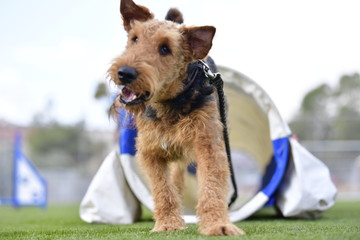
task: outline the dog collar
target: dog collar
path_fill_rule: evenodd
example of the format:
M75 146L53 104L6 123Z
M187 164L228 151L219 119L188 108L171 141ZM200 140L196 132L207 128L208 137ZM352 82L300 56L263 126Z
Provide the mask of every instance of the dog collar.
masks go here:
M205 62L197 61L196 62L190 63L187 68L187 77L183 81L183 86L182 91L173 98L162 101L158 103L165 106L167 110L167 115L171 115L170 119L172 119L176 122L179 118L179 116L183 116L188 115L195 110L200 108L204 106L207 102L214 100L211 95L215 90L214 86L210 84L209 77L207 77L204 66L208 67ZM157 121L162 120L161 116L154 106L148 105L145 110L144 115L148 118L152 120Z

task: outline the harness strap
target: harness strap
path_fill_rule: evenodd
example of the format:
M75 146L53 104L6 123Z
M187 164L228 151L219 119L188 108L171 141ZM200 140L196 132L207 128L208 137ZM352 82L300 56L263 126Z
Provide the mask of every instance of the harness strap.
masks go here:
M214 73L210 70L210 68L203 60L199 60L199 61L203 67L203 70L205 74L209 80L210 84L214 85L216 87L218 95L219 101L219 107L218 105L219 110L220 118L223 125L223 135L226 151L228 162L229 164L231 181L234 189L234 191L232 195L228 206L230 207L236 200L238 196L237 187L232 163L231 158L230 144L227 124L226 113L226 105L225 97L223 89L223 78L222 80L220 72Z

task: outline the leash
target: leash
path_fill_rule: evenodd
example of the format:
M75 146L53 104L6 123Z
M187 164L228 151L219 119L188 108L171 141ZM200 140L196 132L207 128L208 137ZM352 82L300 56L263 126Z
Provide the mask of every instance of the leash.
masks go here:
M205 61L201 60L199 60L199 62L202 66L202 68L206 76L209 80L212 85L216 87L218 95L219 101L219 110L221 121L223 125L223 135L226 151L228 161L230 170L230 174L231 180L234 190L229 203L229 207L234 203L238 196L237 187L234 172L232 163L231 159L231 155L229 137L227 125L226 113L225 98L224 92L223 89L223 78L222 80L221 75L219 72L215 73L212 72L210 68Z

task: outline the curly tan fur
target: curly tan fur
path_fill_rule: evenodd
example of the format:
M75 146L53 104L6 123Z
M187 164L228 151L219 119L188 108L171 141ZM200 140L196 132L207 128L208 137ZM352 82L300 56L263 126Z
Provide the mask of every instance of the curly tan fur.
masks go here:
M172 110L164 102L175 97L184 90L183 81L186 77L186 70L188 65L195 60L205 58L211 47L213 37L215 33L215 28L210 26L196 27L188 27L169 21L161 21L153 19L153 15L144 7L135 5L131 0L122 0L121 7L121 12L124 22L124 26L128 33L128 41L126 49L123 54L114 59L113 63L108 72L112 80L119 85L123 85L130 91L138 96L146 96L146 100L133 104L121 104L118 97L115 101L115 105L123 108L134 117L138 131L138 136L136 140L137 156L150 181L155 205L154 217L156 222L152 231L168 231L184 229L185 225L181 215L181 197L185 167L190 161L195 160L197 164L197 174L199 186L199 198L196 210L200 220L199 225L199 232L205 235L241 235L245 233L230 222L227 213L227 201L229 169L225 152L222 134L223 127L219 119L217 104L214 98L202 107L184 115L179 114L174 121L174 115L168 113ZM137 71L136 79L125 83L118 75L118 70L125 65ZM146 116L145 111L150 108L156 112L158 118L154 119ZM166 46L169 51L164 54L158 51L162 46ZM171 170L170 165L175 165L175 169Z

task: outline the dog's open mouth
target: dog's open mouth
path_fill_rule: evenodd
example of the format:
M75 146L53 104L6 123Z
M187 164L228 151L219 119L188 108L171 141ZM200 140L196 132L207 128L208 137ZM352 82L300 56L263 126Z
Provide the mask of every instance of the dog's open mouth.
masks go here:
M122 85L120 86L119 87L119 98L120 102L126 105L133 105L141 103L147 100L148 100L149 94L150 96L149 92L145 92L144 94L138 94L130 89L123 85Z

